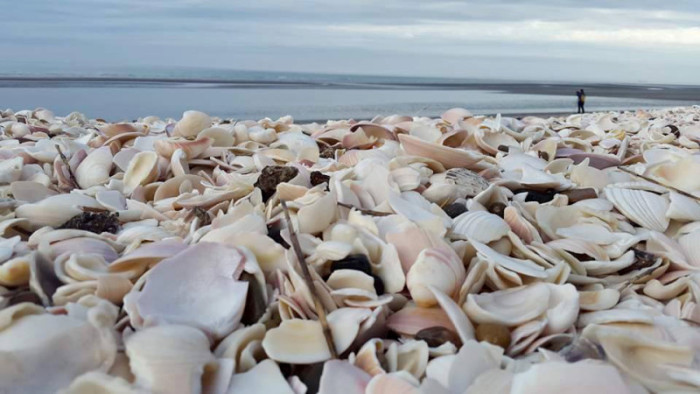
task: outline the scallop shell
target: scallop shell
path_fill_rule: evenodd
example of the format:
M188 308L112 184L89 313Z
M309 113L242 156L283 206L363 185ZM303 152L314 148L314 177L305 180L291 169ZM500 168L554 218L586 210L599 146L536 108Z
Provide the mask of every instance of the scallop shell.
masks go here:
M510 230L508 223L500 217L485 211L477 211L473 212L466 212L455 218L449 235L453 239L461 239L465 240L472 239L484 243L488 243L499 239L507 235Z
M669 224L669 220L666 216L669 206L669 202L667 198L653 193L641 190L636 190L613 187L608 187L604 189L606 196L622 214L639 225L654 231L664 232Z

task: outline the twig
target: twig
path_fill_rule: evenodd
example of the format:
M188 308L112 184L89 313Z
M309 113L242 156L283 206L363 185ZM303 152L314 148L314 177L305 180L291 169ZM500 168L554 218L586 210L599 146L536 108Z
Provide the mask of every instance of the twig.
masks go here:
M60 156L62 161L66 167L70 179L74 184L77 188L78 184L78 183L76 178L72 171L68 160L61 150L60 146L57 143L55 146Z
M364 214L375 216L388 216L393 214L391 213L381 212L370 210L361 209L349 204L338 202L337 204L343 207L351 209L355 209Z
M653 179L637 173L625 167L616 167L624 172L625 172L655 184L674 191L687 197L700 201L698 197L669 185L662 184L657 181Z
M304 278L312 296L315 306L323 331L325 339L333 359L337 358L337 354L330 329L327 322L325 309L321 303L319 298L309 270L308 265L305 259L298 239L292 223L286 203L284 200L280 200L288 227L293 248L303 272Z

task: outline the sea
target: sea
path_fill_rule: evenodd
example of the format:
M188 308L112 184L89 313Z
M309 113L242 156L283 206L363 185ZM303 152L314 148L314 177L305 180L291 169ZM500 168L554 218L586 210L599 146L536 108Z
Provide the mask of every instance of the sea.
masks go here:
M0 109L23 109L46 108L61 116L77 111L91 117L111 121L132 120L149 115L177 119L186 110L197 109L219 117L239 120L268 118L275 119L289 114L299 122L323 121L331 119L370 119L377 115L438 116L448 108L463 107L476 114L500 114L508 115L576 113L575 90L586 88L586 111L624 110L673 107L700 104L700 87L675 85L588 83L539 81L481 80L476 79L377 76L223 70L132 70L127 72L60 74L0 73Z

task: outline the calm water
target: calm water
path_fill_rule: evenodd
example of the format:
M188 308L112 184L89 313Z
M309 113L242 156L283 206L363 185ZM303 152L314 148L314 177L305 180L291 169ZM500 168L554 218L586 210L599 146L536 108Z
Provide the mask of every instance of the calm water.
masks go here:
M435 116L452 107L464 107L478 114L505 114L575 112L576 104L572 89L571 95L521 94L529 88L501 81L504 91L487 90L459 85L470 81L435 78L375 77L340 76L308 74L239 73L224 74L138 74L116 75L126 80L98 80L115 75L98 75L96 79L65 80L62 75L53 80L9 80L0 78L0 108L27 109L42 107L50 109L58 115L65 115L73 111L79 111L90 117L98 117L113 121L131 119L146 115L179 118L184 110L198 109L217 116L240 119L275 118L289 114L299 121L348 118L365 119L378 115L401 114ZM587 111L666 107L695 104L699 101L598 97L591 91L587 101ZM207 82L174 82L172 78L207 80ZM140 81L129 78L168 78L168 81Z

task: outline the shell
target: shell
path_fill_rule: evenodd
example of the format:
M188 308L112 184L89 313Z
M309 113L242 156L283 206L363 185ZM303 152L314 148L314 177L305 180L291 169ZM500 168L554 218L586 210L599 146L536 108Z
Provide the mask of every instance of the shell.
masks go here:
M458 167L472 169L480 169L483 167L478 164L484 157L480 153L459 149L451 148L439 145L435 143L426 141L411 135L401 134L398 137L404 150L409 154L429 158L437 161L442 164L448 169Z
M173 131L175 135L185 137L193 137L197 136L199 132L211 126L211 118L203 112L190 110L184 112L181 119L177 123Z
M138 186L150 183L158 177L158 155L154 152L139 152L132 158L124 175L124 192L129 194L135 190Z
M124 308L128 313L132 325L137 328L165 324L186 324L201 329L214 338L221 338L227 335L237 327L242 316L249 284L238 280L242 265L256 263L247 259L246 255L234 248L218 244L200 242L173 256L162 261L150 271L142 290L135 289L124 298ZM202 311L194 316L188 312L193 308ZM178 283L178 288L172 288L171 283Z
M0 184L9 184L19 180L21 176L23 165L23 159L20 157L16 157L11 159L3 160L0 163Z
M669 206L669 201L663 197L653 193L641 190L636 190L613 187L607 187L605 190L605 195L623 215L638 224L649 229L661 232L665 231L669 224L669 220L666 216Z
M268 331L262 343L263 348L269 357L275 361L293 364L306 364L325 361L331 358L331 356L328 346L325 341L322 326L318 321L295 319L285 320L279 326Z
M485 211L477 211L475 212L467 212L455 218L450 233L450 237L454 239L460 239L467 240L472 239L484 243L488 243L499 239L507 235L510 230L508 223L498 216Z
M164 326L147 328L136 332L125 340L126 353L130 361L130 366L135 378L136 384L152 392L199 392L202 388L202 376L207 365L215 360L209 349L209 342L206 336L200 331L192 327L176 325L166 325Z
M666 215L667 218L686 222L695 221L700 221L700 204L696 200L671 190L669 194L670 202Z
M226 389L230 392L252 394L263 392L269 393L294 394L295 392L283 376L277 363L271 360L264 360L248 372L236 374L231 377L231 384Z
M198 139L209 138L212 140L211 145L217 147L230 147L235 145L235 139L233 135L230 131L220 127L210 127L205 129L198 133Z
M629 388L618 371L610 365L598 364L586 361L576 363L554 362L547 362L535 365L527 371L515 374L512 383L511 392L525 394L566 392L571 393L610 392L608 393L628 392Z
M411 267L406 277L406 284L413 300L421 307L429 307L437 304L437 300L429 287L433 286L440 291L452 297L457 297L460 287L466 276L465 270L461 261L452 249L443 249L431 248L422 250L414 263Z
M94 186L102 184L107 182L110 176L112 165L113 156L109 147L101 147L91 152L80 164L75 171L75 176L79 186L84 189Z
M485 294L469 294L464 308L471 321L481 324L486 323L500 324L511 327L520 325L541 315L547 310L550 297L550 289L543 283L536 284Z
M69 194L60 194L47 197L42 200L32 204L26 204L16 208L15 213L18 218L27 218L32 228L37 228L45 226L58 227L74 216L82 213L81 207L96 208L101 208L100 204L93 198L85 195L74 193Z
M173 155L173 153L179 149L183 151L186 160L198 158L201 155L212 145L214 141L212 138L205 137L201 137L192 141L188 140L168 139L163 139L155 141L154 146L156 152L160 155L169 160Z

